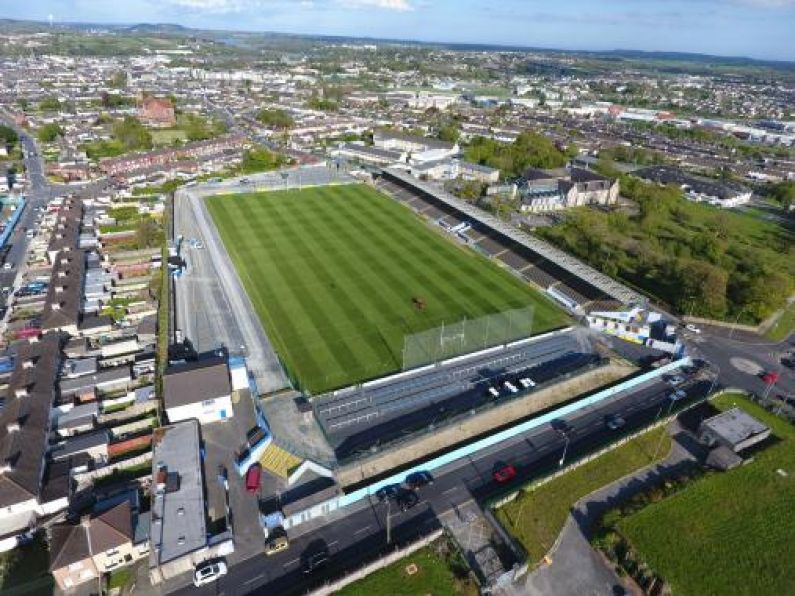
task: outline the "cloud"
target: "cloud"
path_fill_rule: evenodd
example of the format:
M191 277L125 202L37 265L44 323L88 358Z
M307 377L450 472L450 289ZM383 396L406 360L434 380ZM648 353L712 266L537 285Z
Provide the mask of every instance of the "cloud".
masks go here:
M414 8L409 2L409 0L338 0L338 3L348 7L357 8L374 8L402 12L406 12L414 10Z
M164 0L169 4L179 7L204 12L224 13L239 12L249 8L252 8L259 4L258 0Z

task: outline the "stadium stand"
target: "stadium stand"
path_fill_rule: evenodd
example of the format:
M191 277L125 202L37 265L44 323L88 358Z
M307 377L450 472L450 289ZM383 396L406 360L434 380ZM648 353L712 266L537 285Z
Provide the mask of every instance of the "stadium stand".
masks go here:
M395 199L408 204L411 208L437 222L450 232L460 222L467 222L472 226L458 236L489 257L496 258L519 274L525 279L545 290L555 289L551 294L570 307L569 301L588 311L597 306L645 304L646 300L638 293L593 269L562 251L536 238L515 229L507 227L503 222L439 189L430 186L399 170L384 170L375 182L376 187Z

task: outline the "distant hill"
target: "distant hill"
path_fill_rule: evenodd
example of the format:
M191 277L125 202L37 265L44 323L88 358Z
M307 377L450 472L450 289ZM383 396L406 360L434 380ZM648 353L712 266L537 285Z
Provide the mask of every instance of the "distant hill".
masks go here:
M193 36L200 35L221 41L225 39L274 40L283 39L302 40L307 42L352 43L408 44L421 47L432 47L463 51L504 51L531 52L554 55L563 54L612 61L630 60L635 61L688 63L705 67L717 66L754 67L765 67L790 73L795 71L795 62L756 59L747 57L726 56L681 52L647 51L622 49L598 51L588 51L542 48L529 46L465 43L430 42L405 39L371 38L326 35L292 34L273 32L233 31L194 29L171 23L112 24L92 23L74 23L56 22L55 27L62 30L102 29L132 35L146 35L161 34ZM0 19L0 30L25 32L48 30L49 24L42 22L8 19Z

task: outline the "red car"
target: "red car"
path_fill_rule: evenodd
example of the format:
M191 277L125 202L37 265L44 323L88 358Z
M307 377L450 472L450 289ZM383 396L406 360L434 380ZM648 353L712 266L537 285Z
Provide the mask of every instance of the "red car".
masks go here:
M261 465L258 463L254 463L248 468L245 478L245 487L247 492L254 493L258 492L260 488L261 474Z
M493 477L496 482L502 484L507 483L515 477L517 473L516 468L512 465L508 464L498 469L493 472Z

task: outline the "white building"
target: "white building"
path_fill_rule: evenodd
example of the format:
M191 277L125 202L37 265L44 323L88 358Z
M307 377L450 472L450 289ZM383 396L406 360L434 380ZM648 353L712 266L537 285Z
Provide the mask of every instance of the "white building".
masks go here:
M169 422L173 423L196 418L202 425L230 418L234 415L231 397L232 390L229 370L226 360L220 357L206 359L170 367L163 376L164 403Z

